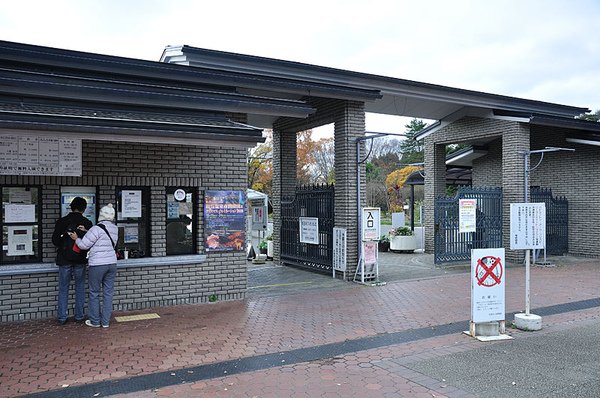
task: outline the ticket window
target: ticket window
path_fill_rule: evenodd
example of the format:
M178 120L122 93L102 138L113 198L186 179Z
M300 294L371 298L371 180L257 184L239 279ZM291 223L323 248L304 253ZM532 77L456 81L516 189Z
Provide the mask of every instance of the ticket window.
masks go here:
M196 253L196 223L195 194L191 188L177 188L174 187L166 189L167 214L166 227L166 255L175 255L192 254Z
M0 253L0 264L35 262L41 261L41 244L39 236L41 230L40 221L41 201L40 188L36 187L28 187L4 186L2 189L2 215L0 224L2 232L2 250Z
M121 258L137 258L146 257L150 255L149 247L150 243L149 230L149 192L148 188L134 187L136 188L118 187L116 191L117 205L117 213L116 218L119 235L117 244L117 248Z

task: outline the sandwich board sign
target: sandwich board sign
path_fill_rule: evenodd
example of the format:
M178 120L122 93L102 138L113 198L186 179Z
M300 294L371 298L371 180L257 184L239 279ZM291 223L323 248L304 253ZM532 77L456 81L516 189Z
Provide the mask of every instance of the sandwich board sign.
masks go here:
M471 254L471 321L475 323L491 322L505 320L505 248L487 248L485 249L472 249Z
M374 208L366 207L362 209L362 241L378 241L380 238L380 208Z

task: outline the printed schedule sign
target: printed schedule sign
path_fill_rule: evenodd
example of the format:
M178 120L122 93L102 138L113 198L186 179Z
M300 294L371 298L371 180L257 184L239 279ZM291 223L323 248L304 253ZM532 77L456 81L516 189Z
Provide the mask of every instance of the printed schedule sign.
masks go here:
M473 249L471 252L471 320L476 323L496 321L501 321L505 320L505 252L504 248L491 248L486 249Z
M546 214L545 203L514 203L510 205L510 250L529 249L542 249L545 247L546 227Z
M319 244L318 222L318 218L314 217L299 217L299 225L300 243Z
M38 175L61 176L82 176L82 160L81 139L74 139L37 136L25 136L13 134L0 134L0 175Z
M472 232L476 232L476 211L477 203L476 199L459 199L459 232L462 233Z

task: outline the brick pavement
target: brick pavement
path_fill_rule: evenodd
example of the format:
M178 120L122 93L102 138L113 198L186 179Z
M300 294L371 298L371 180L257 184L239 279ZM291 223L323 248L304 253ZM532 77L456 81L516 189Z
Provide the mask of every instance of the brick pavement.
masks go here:
M112 323L110 329L92 329L73 323L61 328L52 321L34 321L0 325L0 396L15 396L106 380L111 380L295 349L424 327L430 327L468 319L470 310L469 276L464 273L437 278L398 282L379 287L369 287L347 284L347 288L274 297L258 297L242 301L193 306L168 307L148 310L160 314L160 319L127 323ZM367 388L370 396L433 396L459 396L463 392L437 390L409 372L405 374L375 364L390 358L394 349L427 356L477 344L467 337L449 335L376 350L367 350L326 360L280 367L185 385L138 392L134 396L253 396L252 385L257 384L256 396L281 396L282 386L297 386L286 392L294 396L360 396L360 387ZM532 308L597 298L600 267L593 261L569 266L532 269ZM507 271L507 312L521 310L524 304L524 269L510 267ZM546 325L555 317L572 317L575 322L585 313L592 319L600 315L596 308L543 318ZM428 352L436 347L442 351ZM264 387L257 387L261 379Z

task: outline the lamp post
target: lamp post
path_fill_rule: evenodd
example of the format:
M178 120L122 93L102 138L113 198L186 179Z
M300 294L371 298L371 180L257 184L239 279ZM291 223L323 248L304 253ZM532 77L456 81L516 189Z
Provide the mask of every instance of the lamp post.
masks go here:
M529 173L539 167L543 159L544 153L549 152L568 151L572 152L576 150L571 148L551 147L545 147L544 149L528 151L523 151L524 161L524 203L528 203L529 197L528 193L529 189ZM526 261L526 278L525 282L526 296L526 316L530 316L530 249L526 249L525 253ZM542 155L538 163L531 169L529 165L529 158L531 154L538 154L538 153Z

